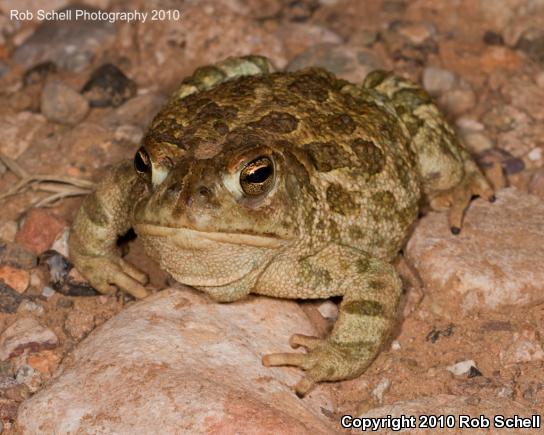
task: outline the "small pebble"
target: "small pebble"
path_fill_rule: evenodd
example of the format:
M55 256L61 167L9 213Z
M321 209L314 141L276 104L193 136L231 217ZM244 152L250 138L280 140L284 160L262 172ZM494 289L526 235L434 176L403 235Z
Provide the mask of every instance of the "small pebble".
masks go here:
M74 310L69 312L64 324L64 328L66 331L74 340L79 341L85 337L94 329L95 325L94 317L91 313L84 311L78 310Z
M538 147L536 148L535 148L528 153L527 158L532 161L538 161L542 159L543 150L539 147Z
M538 74L536 78L536 82L539 87L544 88L544 71Z
M337 318L338 314L338 308L336 304L335 304L331 301L328 300L319 305L318 310L323 317L328 319L332 319L334 320Z
M0 280L19 293L24 293L27 289L29 285L30 281L30 275L28 271L10 266L6 265L4 266L0 266Z
M57 304L56 304L58 308L69 309L73 307L74 306L74 302L70 299L65 297L62 297L58 299Z
M49 286L45 286L42 291L42 296L43 296L48 299L55 294L55 290L54 290L50 287Z
M18 228L16 221L12 220L3 223L0 227L0 240L11 242L15 241L15 238ZM0 176L1 174L1 167L2 165L0 161Z
M105 107L109 106L118 107L136 94L137 88L136 83L128 78L117 66L108 63L101 66L92 73L90 78L84 86L82 92L88 100L90 107Z
M466 360L454 364L447 367L448 372L449 371L456 376L460 376L466 374L468 374L473 367L476 368L476 363L472 360Z
M44 326L32 317L19 317L17 320L4 330L0 336L0 360L5 360L14 356L21 355L26 351L33 352L37 352L44 349L51 349L57 346L58 342L58 338L52 330Z
M426 67L423 73L423 86L430 94L434 95L443 93L452 89L455 82L455 77L453 73L447 70L441 68L435 67Z
M472 89L452 89L443 94L439 99L439 104L448 112L454 116L460 115L470 110L476 103L476 97Z
M37 303L26 299L22 301L17 310L17 313L29 313L37 316L41 316L45 314L45 310L43 306Z
M58 234L51 246L51 250L56 251L66 257L70 256L69 255L69 250L68 246L69 232L70 234L69 228L65 228L63 231Z
M391 381L387 378L382 378L372 392L372 394L378 403L382 403L383 401L383 397L385 393L389 388L391 384Z
M396 340L394 340L391 344L391 350L396 351L400 350L401 348L401 347L400 343Z
M23 364L17 372L16 377L17 382L23 384L27 386L31 393L34 393L40 389L42 382L42 377L39 371L35 370L34 368L27 364Z
M47 77L57 72L57 67L55 63L50 61L45 62L41 63L34 66L25 71L23 78L23 82L24 86L27 86L44 82Z
M28 356L27 361L28 365L29 365L36 370L45 375L50 375L55 371L58 366L60 361L60 357L52 351L48 350L45 350L38 353L32 354Z
M484 130L485 126L481 123L473 119L464 117L461 117L456 120L456 124L459 128L468 132L479 132Z
M0 362L0 376L7 377L12 377L15 375L13 366L10 360L6 360L8 361L4 361Z
M0 282L0 312L10 313L14 313L17 309L21 302L22 302L23 298L20 294L10 287L2 282Z
M56 80L52 80L45 85L42 93L41 102L41 112L48 120L62 124L75 125L82 121L89 111L89 105L86 99L76 91L61 81Z
M497 33L493 31L486 31L483 38L484 43L488 45L504 45L504 40L501 34Z
M45 250L49 249L57 236L67 225L65 221L46 210L41 208L32 208L26 215L23 223L16 236L16 241L28 249L37 254L41 254Z
M5 265L9 265L17 268L26 269L31 269L37 265L37 258L34 253L17 243L7 242L0 240L0 264Z
M30 274L30 284L33 288L40 289L41 289L43 284L42 281L40 274L35 271L32 271Z
M480 132L474 132L463 135L463 138L469 150L474 153L479 153L491 148L493 148L494 144L489 138L488 136Z

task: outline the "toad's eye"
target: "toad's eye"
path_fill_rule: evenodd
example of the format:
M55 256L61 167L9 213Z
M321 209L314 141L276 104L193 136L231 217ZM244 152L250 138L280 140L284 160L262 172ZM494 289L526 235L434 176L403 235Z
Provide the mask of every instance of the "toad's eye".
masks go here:
M134 167L138 174L143 175L147 175L151 173L152 168L149 156L145 148L141 147L137 152L134 159Z
M272 187L274 176L274 165L272 161L269 157L260 157L247 163L240 173L240 185L244 193L251 196L256 196L266 192Z

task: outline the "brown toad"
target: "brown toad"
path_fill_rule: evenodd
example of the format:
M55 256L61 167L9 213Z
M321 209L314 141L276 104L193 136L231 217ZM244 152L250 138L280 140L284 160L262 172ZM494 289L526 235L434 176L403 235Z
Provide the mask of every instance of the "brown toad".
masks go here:
M423 202L433 209L448 209L452 232L460 232L462 216L473 194L493 199L493 191L426 93L415 84L381 71L371 73L362 85L350 84L319 68L292 72L273 72L267 59L253 56L231 59L194 71L153 121L133 162L120 162L85 201L75 221L70 238L70 252L76 266L98 291L109 294L117 287L137 297L146 297L146 275L120 258L115 247L117 238L133 227L148 253L179 282L196 287L221 302L235 301L251 293L288 298L320 298L343 295L337 322L327 339L295 335L289 340L293 347L303 346L308 352L266 355L262 361L267 365L296 365L307 371L295 389L303 396L316 382L354 378L363 372L375 357L393 325L402 285L391 263L404 244Z

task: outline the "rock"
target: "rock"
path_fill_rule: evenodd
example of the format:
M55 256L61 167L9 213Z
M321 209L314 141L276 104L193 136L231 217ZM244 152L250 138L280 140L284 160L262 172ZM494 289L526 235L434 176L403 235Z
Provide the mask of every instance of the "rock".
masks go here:
M57 346L58 340L54 332L43 326L37 321L30 317L23 317L17 319L13 324L3 331L0 337L0 361L22 354L26 349L30 352L37 352L44 349L51 349Z
M471 153L475 154L480 153L493 147L494 145L487 135L480 132L473 132L465 134L462 135L465 144Z
M0 58L0 78L1 78L8 73L9 69L10 69L8 64L2 60Z
M67 226L63 231L58 234L51 246L51 250L58 252L61 256L68 257L69 255L69 251L68 242L70 230Z
M423 73L423 86L431 95L435 95L443 93L452 89L454 85L456 79L454 74L450 71L441 68L435 67L426 67Z
M13 242L18 229L17 223L15 221L11 220L9 221L3 222L0 226L0 240L9 242ZM0 170L0 175L2 175L1 172Z
M16 243L6 242L0 240L0 264L8 265L19 268L30 269L37 265L37 257L31 252L24 247Z
M28 356L27 361L28 365L42 374L47 376L52 375L57 368L60 362L60 357L53 352L49 350L45 350L38 353L32 354Z
M73 339L77 341L81 341L85 337L93 330L95 326L94 317L91 313L84 311L78 310L70 311L64 323L64 329Z
M463 415L477 418L482 415L492 419L498 414L508 417L518 416L529 417L535 414L533 410L514 401L503 398L483 399L472 396L458 396L447 394L439 394L433 396L421 397L413 400L401 401L367 411L359 417L378 419L400 418L402 416L429 416L450 415L455 416L454 423L455 433L465 433L459 429L459 416ZM421 428L417 425L408 429L407 433L414 434L428 434L430 430ZM534 429L523 430L519 429L514 433L525 434L534 433ZM399 432L389 428L379 432L385 434L395 434ZM491 427L493 427L493 421L491 421Z
M56 293L55 290L48 286L45 286L42 290L42 296L48 299L54 295Z
M490 148L480 151L476 156L477 162L484 168L494 162L500 163L506 175L510 175L518 173L524 170L525 166L523 160L515 157L507 151L500 148Z
M29 211L21 228L16 236L16 241L33 252L39 254L48 249L52 244L59 233L67 226L66 222L43 209L38 208L34 208Z
M16 312L19 306L23 299L21 295L13 289L2 282L0 282L0 312L11 313Z
M440 97L438 101L440 106L447 112L454 116L458 116L468 111L476 105L476 97L474 91L469 88L459 88L457 89L453 89L446 92Z
M154 433L160 420L162 433L230 433L246 431L248 427L258 427L257 433L332 433L337 421L328 421L324 414L332 409L330 399L318 387L301 401L290 388L302 376L299 371L286 368L265 368L261 363L262 354L290 349L286 343L293 332L313 334L307 319L295 302L256 297L230 304L202 303L207 300L187 291L168 289L129 307L102 325L76 347L70 359L64 361L52 382L20 406L17 423L22 434L41 433L134 433Z
M544 201L544 168L539 168L541 169L537 170L533 176L529 185L529 193L537 196Z
M40 264L46 265L49 272L49 283L56 291L65 295L74 296L93 296L98 294L96 290L89 284L77 270L73 268L73 264L64 256L53 250L47 250L40 257Z
M8 265L3 265L5 266L0 266L0 282L3 281L7 285L19 293L24 293L27 289L29 285L30 279L30 275L28 271L12 267Z
M461 233L457 236L452 235L447 225L446 213L430 213L419 222L407 246L407 256L417 269L427 289L429 301L439 313L449 318L457 309L467 312L476 310L483 312L510 305L521 305L539 302L542 297L541 283L544 279L544 263L534 260L544 258L544 204L536 197L510 188L497 192L497 201L493 204L480 199L473 201L467 211Z
M472 360L466 360L464 361L458 362L447 367L446 369L450 372L456 376L459 376L469 374L469 373L472 369L476 368L476 363Z
M114 23L103 20L54 20L43 21L30 37L25 40L13 53L13 61L28 67L47 61L53 61L61 68L74 72L78 72L89 66L99 49L103 49L114 41L116 32ZM81 5L74 5L60 10L63 11L71 10L74 18L76 10L85 10L89 12L95 12L99 10Z
M544 71L539 73L538 73L535 80L537 85L541 88L544 88Z
M16 375L16 379L18 383L26 385L31 393L34 393L39 390L43 382L43 378L42 374L31 366L27 364L23 364L18 370Z
M65 297L58 298L56 306L59 308L65 309L69 309L73 307L74 306L74 302L70 299Z
M17 310L18 313L26 313L37 316L41 316L45 314L45 310L43 306L37 303L27 299L24 299L20 304Z
M0 136L0 152L11 157L12 159L16 159L27 150L30 145L34 142L35 138L39 137L42 129L46 123L45 117L40 114L36 114L26 111L15 114L7 114L0 117L0 130L2 133Z
M538 31L528 32L521 37L516 44L516 48L524 52L536 62L544 64L544 32L541 30Z
M532 149L527 155L527 157L530 161L535 162L536 162L542 159L543 151L543 149L539 147Z
M488 45L500 45L498 46L504 45L504 40L503 36L499 33L492 31L486 31L483 37L483 42Z
M23 76L23 83L25 87L36 84L43 84L50 75L57 73L57 65L53 62L47 61L36 65L26 70Z
M352 47L345 44L335 44L325 43L315 45L306 50L291 61L287 67L287 71L296 71L307 67L316 66L324 68L338 76L354 83L359 83L363 81L367 74L373 70L388 68L380 57L370 49Z
M499 357L502 365L506 366L512 364L524 363L544 360L544 351L535 332L533 331L525 330L520 333L514 331L511 344L506 348L501 350Z
M41 98L41 112L48 120L62 124L73 125L77 124L83 120L89 111L89 105L86 99L76 91L61 81L53 80L47 83L43 90Z
M327 300L320 304L318 308L319 313L325 318L329 319L336 320L338 316L338 307L336 304L329 300Z
M485 126L481 123L473 119L464 117L462 117L457 119L455 124L462 130L468 133L469 132L480 132L484 130Z
M83 87L82 92L88 100L90 107L105 107L109 106L118 107L136 94L137 88L136 83L128 78L119 68L112 64L107 63L102 65L95 70Z
M382 403L383 401L383 396L388 389L389 389L391 385L391 381L390 380L386 378L382 378L372 392L372 395L378 403Z

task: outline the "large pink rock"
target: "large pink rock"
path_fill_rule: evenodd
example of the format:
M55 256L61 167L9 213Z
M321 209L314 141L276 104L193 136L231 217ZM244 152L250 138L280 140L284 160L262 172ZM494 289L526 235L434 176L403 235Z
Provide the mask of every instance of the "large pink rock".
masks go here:
M510 305L521 305L541 302L543 296L544 268L544 202L535 196L523 193L513 188L508 188L497 193L497 201L493 204L480 199L472 202L466 214L462 232L459 236L452 235L447 226L447 219L445 213L431 213L420 221L407 246L407 256L417 269L424 283L433 308L441 314L446 315L453 309L459 308L464 312L476 310L491 310Z
M297 398L290 387L302 376L298 370L290 368L264 368L261 363L262 355L269 352L289 350L287 341L291 333L298 332L309 334L313 332L305 315L295 302L258 297L230 304L211 303L188 290L172 289L160 293L128 308L92 332L64 362L53 382L21 406L17 421L22 434L49 433L61 434L76 433L106 434L119 433L254 433L331 433L339 423L327 419L322 412L333 409L324 387L318 387L304 399Z

